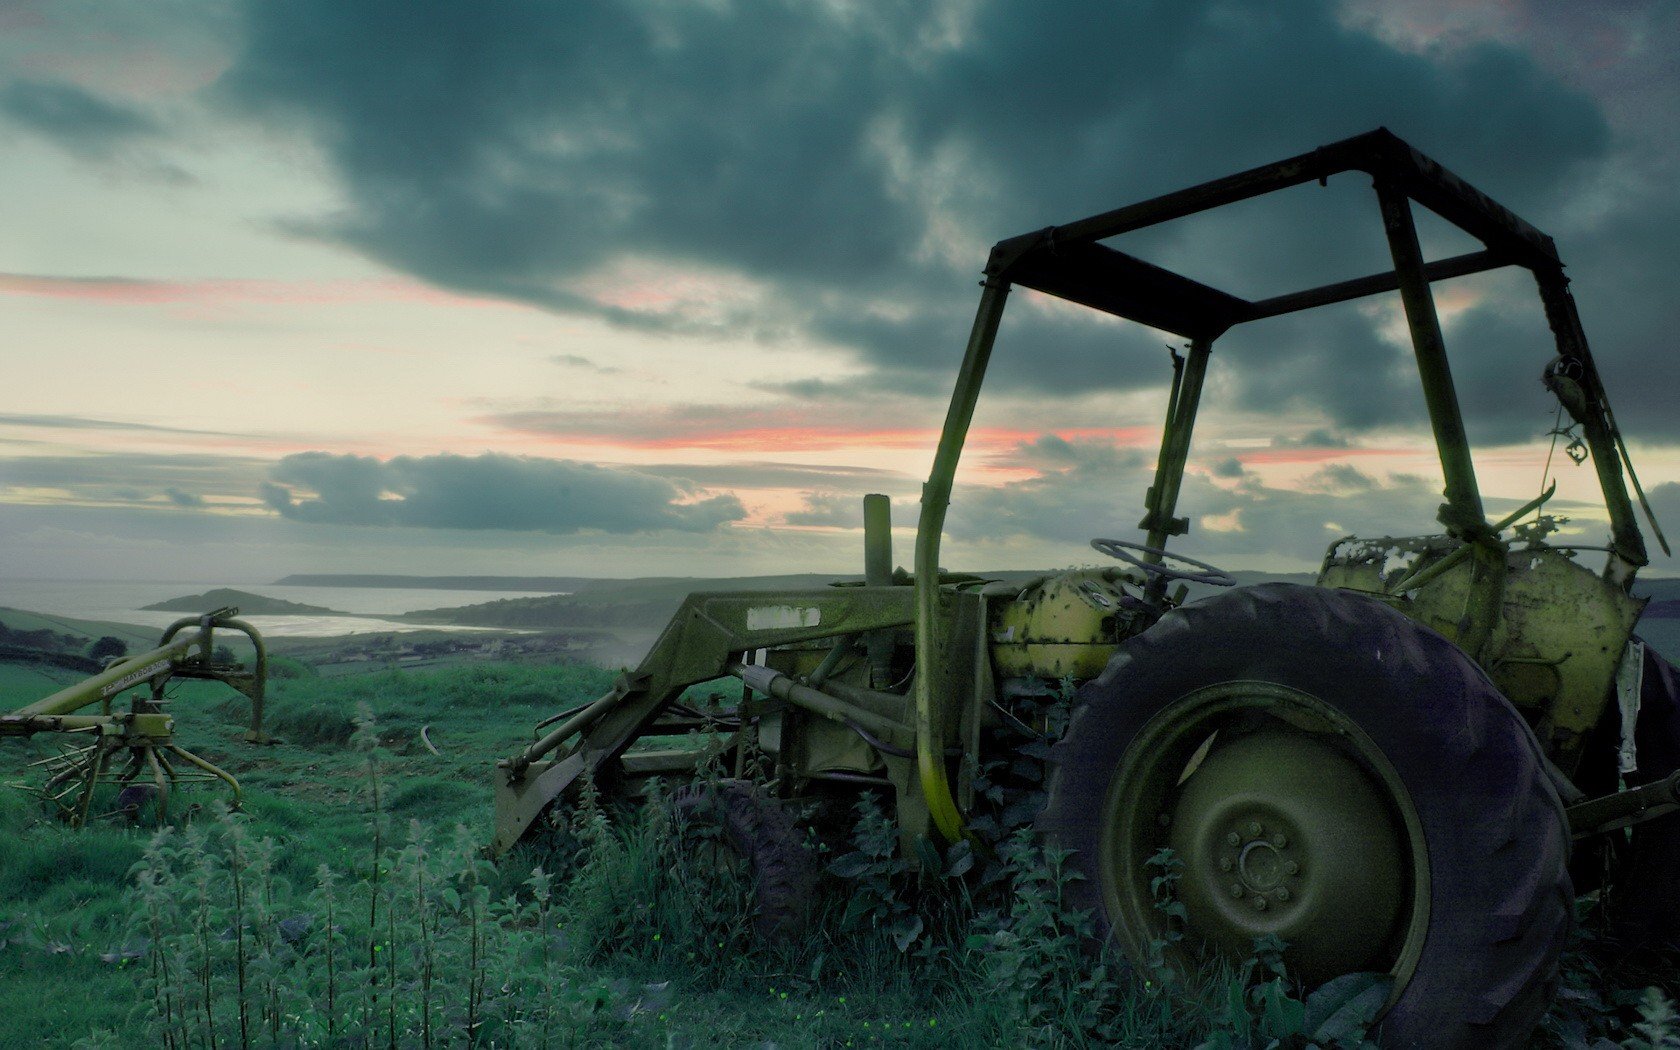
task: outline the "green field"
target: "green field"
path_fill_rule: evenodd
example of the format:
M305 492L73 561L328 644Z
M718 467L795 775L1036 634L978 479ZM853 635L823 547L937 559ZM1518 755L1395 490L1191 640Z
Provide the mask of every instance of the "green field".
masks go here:
M741 941L738 922L714 898L672 904L673 887L664 881L673 859L640 817L621 817L609 844L587 863L560 861L571 878L555 908L564 949L556 949L557 1015L547 1036L525 1032L519 1045L729 1046L1004 1045L1017 1026L1053 1032L1058 1012L1076 1014L1072 963L1085 961L1067 937L1047 936L1026 957L1041 969L1021 981L1058 983L1056 964L1070 977L1009 1008L997 1005L998 977L977 959L961 960L963 929L941 941L929 934L903 954L878 930L841 923L836 907L811 943L775 952ZM285 742L261 749L238 741L246 703L207 683L190 683L174 701L183 743L237 774L246 789L241 835L274 843L272 870L260 878L277 896L270 923L312 913L322 865L336 874L347 900L368 900L374 818L366 740L352 741L358 709L374 716L386 876L402 867L397 852L418 829L441 855L459 841L476 848L488 838L491 758L513 751L539 717L605 689L611 675L594 667L478 664L441 669L277 680L271 693L271 727ZM106 1032L113 1045L143 1045L155 1038L148 1018L146 904L130 881L155 831L114 818L74 832L46 819L34 801L14 792L0 801L0 953L6 978L0 985L0 1045L67 1045ZM235 1045L227 907L229 865L216 822L208 808L193 818L176 816L171 842L197 827L209 840L178 862L182 900L200 855L219 866L209 941L217 960L215 993L222 1044ZM1102 1022L1149 1042L1188 1036L1205 1019L1156 994L1132 1001L1133 985L1108 983L1115 990ZM483 872L487 907L530 905L521 888L533 866L528 854L495 871ZM0 680L0 705L16 706L52 688L51 676L11 666ZM511 929L486 948L488 970L501 982L530 961ZM436 940L453 971L439 985L457 984L471 968L455 930L445 930ZM8 779L49 746L8 740L3 762ZM441 1045L462 1045L459 1010L435 1036ZM696 914L728 917L723 926L695 919ZM876 832L889 858L893 834ZM423 726L441 757L421 744ZM1049 910L1032 921L1054 924Z
M1187 982L1085 953L1078 933L1087 920L1060 907L1055 861L1012 846L989 883L948 854L949 878L904 872L883 817L863 813L850 843L830 843L827 860L846 854L846 879L832 878L815 931L799 945L771 949L743 938L736 886L674 853L661 809L600 817L576 830L565 849L523 854L493 870L472 859L490 834L490 762L518 747L540 718L604 691L612 672L583 664L475 661L322 677L283 659L271 684L269 727L283 742L259 748L241 743L246 702L212 683L186 683L173 701L183 743L237 774L245 788L244 817L230 824L214 816L216 791L198 788L196 814L178 797L163 846L146 857L156 831L113 817L70 832L21 792L0 795L0 1045L159 1045L172 1031L181 1045L240 1045L239 1004L245 1001L250 1045L424 1045L466 1045L470 1026L482 1045L700 1047L1123 1045L1306 1046L1301 998L1259 958L1246 974L1212 973ZM1634 1039L1643 973L1603 979L1589 940L1569 957L1565 992L1539 1045L1580 1046ZM77 677L59 669L0 663L0 710L30 702ZM0 741L0 780L23 779L52 741ZM136 888L135 870L169 887L158 927L159 896ZM325 940L323 870L340 909ZM556 881L544 905L530 876L538 864ZM173 989L168 1008L189 1013L160 1026L160 988ZM321 970L328 942L340 966L333 984ZM285 940L286 923L314 931L294 946ZM158 982L158 960L176 964L171 981ZM235 907L234 872L242 874L244 903Z

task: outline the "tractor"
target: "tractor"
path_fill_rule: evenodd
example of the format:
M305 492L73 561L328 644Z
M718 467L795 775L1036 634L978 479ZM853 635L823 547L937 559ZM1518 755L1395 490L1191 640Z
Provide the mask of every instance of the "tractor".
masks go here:
M1035 829L1084 875L1070 892L1134 961L1169 942L1185 966L1249 956L1257 937L1281 938L1291 972L1310 984L1352 972L1387 974L1392 987L1375 1036L1386 1046L1490 1047L1522 1044L1549 1007L1578 892L1613 889L1620 928L1675 943L1680 930L1680 675L1633 634L1644 603L1629 591L1648 554L1634 505L1668 551L1627 456L1553 240L1384 128L1297 156L996 244L920 508L912 573L893 569L887 498L864 497L864 578L810 590L696 593L688 597L640 664L594 702L553 716L495 769L497 853L542 827L585 780L614 788L694 771L695 748L656 746L705 724L720 727L738 769L748 751L772 769L758 784L726 780L721 819L733 848L756 873L760 926L774 932L812 876L791 847L786 801L877 791L890 801L912 864L918 838L955 843L974 833L977 781L1004 737L1038 741L1046 786ZM1244 323L1398 291L1445 483L1437 535L1340 539L1325 554L1315 587L1273 582L1241 587L1223 570L1166 548L1190 526L1177 507L1206 373L1218 338ZM1018 285L1178 337L1162 442L1136 540L1096 538L1091 546L1122 564L1007 580L942 572L940 547L953 480L1010 290ZM1556 485L1496 521L1484 509L1431 284L1513 265L1532 275L1556 349L1542 376L1601 487L1610 536L1602 547L1563 544L1543 506ZM1244 299L1147 262L1108 243L1138 230L1351 172L1371 177L1393 269L1270 298ZM1469 253L1426 262L1413 211L1420 205L1481 244ZM1180 864L1181 921L1156 906L1150 861L1169 849ZM740 679L741 701L724 711L701 709L685 690L722 678ZM1076 689L1063 731L1053 739L1033 703L1070 683Z

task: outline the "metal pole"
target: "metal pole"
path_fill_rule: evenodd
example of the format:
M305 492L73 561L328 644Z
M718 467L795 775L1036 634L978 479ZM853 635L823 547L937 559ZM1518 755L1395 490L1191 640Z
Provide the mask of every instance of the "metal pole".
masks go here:
M1008 282L989 276L986 282L928 480L923 490L914 561L916 671L915 686L918 773L923 793L936 827L947 840L954 842L962 836L963 820L946 777L935 707L940 650L936 629L939 607L939 554L943 525L959 459L972 418L1009 289Z
M1583 429L1610 518L1613 548L1605 568L1604 577L1625 588L1630 585L1636 569L1648 562L1647 550L1635 517L1622 470L1605 396L1568 283L1561 269L1534 272L1548 323L1554 335L1559 355L1581 365L1581 386L1585 395L1585 405L1566 404L1572 416L1582 409L1584 417L1576 416Z
M891 587L893 571L890 498L883 494L866 494L863 501L865 552L865 584L872 587ZM892 630L871 631L864 640L869 670L869 685L882 688L890 679L894 640Z
M1442 508L1441 521L1450 535L1466 541L1489 535L1464 426L1411 210L1410 199L1396 185L1380 180L1375 184L1434 434L1443 470L1447 505Z
M865 584L872 587L890 586L892 582L892 558L891 509L889 496L873 493L863 496L863 511L865 550Z
M1155 478L1149 492L1149 504L1145 518L1140 524L1148 530L1147 544L1163 550L1168 538L1188 531L1188 522L1174 517L1212 344L1211 338L1197 338L1191 343L1187 357L1175 377ZM1164 596L1169 580L1163 575L1151 575L1145 591L1156 600ZM1150 560L1159 563L1159 556L1145 555Z
M1187 523L1176 521L1172 518L1180 490L1212 346L1212 339L1199 338L1192 341L1174 415L1170 459L1164 476L1157 476L1156 481L1159 514L1156 526L1163 531L1158 540L1152 532L1150 542L1152 546L1163 546L1168 536L1182 534L1187 531Z

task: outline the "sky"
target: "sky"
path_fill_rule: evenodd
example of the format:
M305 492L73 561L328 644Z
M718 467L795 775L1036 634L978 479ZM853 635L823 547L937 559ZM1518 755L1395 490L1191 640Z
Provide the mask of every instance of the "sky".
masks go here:
M1556 238L1614 408L1659 519L1680 535L1680 134L1680 2L1184 0L1026 4L989 0L596 0L590 3L288 0L0 1L0 577L254 581L303 572L629 576L861 571L861 495L892 496L898 562L908 563L918 505L992 243L1387 126ZM1217 343L1180 505L1192 528L1173 548L1231 569L1307 570L1339 536L1431 533L1442 484L1397 297L1384 296L1240 328ZM1005 318L950 510L943 561L957 569L1048 568L1094 562L1091 537L1135 539L1164 413L1172 337L1019 290ZM1539 492L1557 407L1538 380L1552 352L1531 279L1509 270L1437 284L1442 323L1490 515L1502 516ZM1116 246L1248 298L1388 269L1370 181L1354 173L1122 239ZM1607 534L1592 472L1562 454L1550 457L1570 540L1602 544ZM1470 240L1424 212L1419 227L1431 258L1469 250ZM1680 572L1653 544L1653 573Z

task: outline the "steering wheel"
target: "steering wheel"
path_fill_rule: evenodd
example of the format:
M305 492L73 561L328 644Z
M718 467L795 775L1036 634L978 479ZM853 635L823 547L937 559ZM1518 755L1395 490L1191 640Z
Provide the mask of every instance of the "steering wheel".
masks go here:
M1214 586L1226 587L1235 585L1236 581L1230 574L1208 563L1139 543L1114 539L1097 538L1091 541L1091 546L1101 553L1138 567L1147 574ZM1157 562L1146 561L1132 551L1176 561L1194 568L1190 569L1177 568Z

